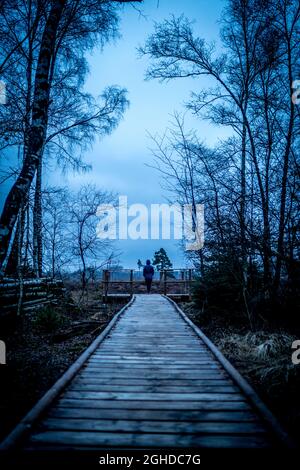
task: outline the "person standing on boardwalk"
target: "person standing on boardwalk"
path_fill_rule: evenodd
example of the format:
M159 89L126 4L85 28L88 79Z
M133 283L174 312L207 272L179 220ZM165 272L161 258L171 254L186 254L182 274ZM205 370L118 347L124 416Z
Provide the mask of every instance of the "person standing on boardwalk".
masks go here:
M150 262L149 258L146 262L146 266L145 264L143 271L143 274L147 288L147 292L149 295L151 288L152 280L154 273L154 269Z

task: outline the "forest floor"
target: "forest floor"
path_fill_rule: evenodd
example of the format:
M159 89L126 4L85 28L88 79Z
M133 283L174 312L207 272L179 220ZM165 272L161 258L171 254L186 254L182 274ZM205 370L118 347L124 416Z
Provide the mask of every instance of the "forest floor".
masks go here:
M293 341L299 338L286 329L266 327L252 332L244 318L240 323L236 321L230 322L228 316L214 315L202 315L193 303L185 303L180 306L192 321L199 326L209 339L213 342L240 373L252 386L277 418L285 430L289 433L296 443L300 446L300 402L299 398L300 382L300 365L294 365L291 358L293 351L291 347Z
M7 329L6 336L1 331L1 339L5 340L7 352L7 366L1 368L0 407L0 442L37 401L55 382L89 345L124 304L123 303L102 305L100 291L94 290L88 294L88 299L80 300L80 290L74 289L69 292L69 297L58 306L45 307L30 313L24 313L15 325Z

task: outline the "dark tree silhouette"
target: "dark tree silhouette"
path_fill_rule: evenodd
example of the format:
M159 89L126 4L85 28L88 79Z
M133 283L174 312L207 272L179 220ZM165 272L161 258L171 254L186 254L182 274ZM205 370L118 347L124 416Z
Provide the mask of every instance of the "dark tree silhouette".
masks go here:
M299 263L299 226L295 221L300 208L296 196L298 186L296 177L299 173L299 113L291 98L293 93L292 84L299 70L300 51L297 45L300 26L300 3L283 0L258 1L254 0L229 0L223 13L221 23L221 38L224 49L224 54L217 53L215 46L196 34L194 25L184 17L168 19L156 25L154 32L139 51L152 59L147 74L147 79L171 80L205 76L211 78L210 87L193 93L187 108L200 118L208 119L214 124L233 128L232 138L221 141L214 150L206 148L196 134L185 131L179 117L174 129L169 130L163 138L155 137L155 154L158 159L158 167L166 177L166 184L170 186L181 203L205 203L207 208L205 217L207 226L205 248L194 256L204 268L203 255L206 255L206 267L211 266L211 262L220 263L221 259L238 260L231 265L240 267L234 273L238 276L247 311L248 307L247 297L254 265L263 273L263 296L267 298L280 293L280 283L288 273L290 261Z
M170 269L172 268L172 264L164 248L160 248L159 250L154 253L153 263L153 266L156 266L156 269L159 271L165 269Z

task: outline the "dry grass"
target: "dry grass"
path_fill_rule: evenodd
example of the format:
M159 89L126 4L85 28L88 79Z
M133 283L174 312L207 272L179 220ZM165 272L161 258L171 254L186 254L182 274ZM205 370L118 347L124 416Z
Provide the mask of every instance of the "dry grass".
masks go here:
M299 367L293 364L291 360L292 351L291 346L295 337L287 333L251 332L244 334L229 334L224 331L223 335L216 340L217 345L228 358L237 364L243 365L243 369L257 381L264 385L269 393L278 393L282 387L286 386L290 381L297 380L299 373Z
M229 326L228 320L219 316L207 318L192 304L188 304L183 307L188 316L193 320L216 345L227 358L251 384L281 422L300 444L300 405L299 401L300 381L300 365L292 364L292 343L297 337L284 330L277 331L265 329L254 332L250 331L243 325L235 323Z

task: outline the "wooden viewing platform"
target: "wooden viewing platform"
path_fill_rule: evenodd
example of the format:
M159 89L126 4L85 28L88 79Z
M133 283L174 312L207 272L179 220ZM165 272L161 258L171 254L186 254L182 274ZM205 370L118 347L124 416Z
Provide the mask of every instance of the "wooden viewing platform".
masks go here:
M137 271L133 269L128 269L114 270L104 269L102 273L102 279L101 286L103 303L112 302L120 300L120 298L125 299L135 294L142 294L146 292L145 282L141 271ZM191 297L191 292L193 284L195 280L194 275L194 270L183 268L175 269L163 269L155 272L152 284L151 292L158 293L170 296L173 300L183 300L188 301Z
M116 448L213 447L249 448L281 446L288 446L288 439L272 415L251 388L215 347L172 301L159 294L147 295L140 294L134 297L127 306L118 313L104 331L29 413L2 444L1 449L57 450L108 449Z

